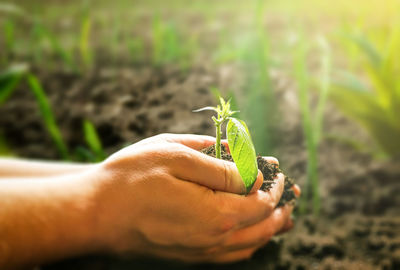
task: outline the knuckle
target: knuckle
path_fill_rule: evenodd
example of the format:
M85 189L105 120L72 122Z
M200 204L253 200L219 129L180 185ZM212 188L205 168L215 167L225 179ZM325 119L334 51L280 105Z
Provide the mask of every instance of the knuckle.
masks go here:
M166 139L170 138L171 135L168 133L162 133L155 136L155 138L162 140L168 140Z
M224 180L223 178L224 185L224 189L225 191L230 190L230 187L232 187L232 176L230 172L231 170L231 165L227 162L223 162L223 172Z
M247 260L251 259L252 255L253 257L254 250L252 249L253 250L248 250L244 251L239 255L241 256L238 256L237 260Z
M219 220L217 226L217 233L220 234L225 234L232 230L232 229L236 227L236 221L232 218L228 216L222 216Z
M264 234L261 239L262 239L261 245L263 245L270 241L270 240L272 237L271 233L269 232L268 232Z
M216 254L220 252L222 248L221 247L220 245L218 245L208 248L204 249L203 254L207 256L211 256Z
M151 138L155 139L154 140L154 142L159 143L168 143L173 141L173 134L169 133L162 133L157 135Z
M185 163L181 165L188 165L188 164L192 159L193 161L193 155L187 148L182 145L178 144L174 144L172 149L170 150L173 150L172 154L174 159L180 162L184 162Z
M273 199L269 196L266 194L261 194L263 195L258 198L258 202L260 211L263 211L263 215L264 217L268 217L275 207L275 203Z
M268 200L265 204L265 210L267 215L268 215L274 210L276 205L274 201L272 200Z
M285 178L285 175L284 174L280 172L280 173L277 174L277 179L281 182L283 183Z
M225 236L223 235L212 235L212 237L209 237L208 241L207 242L207 246L206 251L207 249L208 253L212 252L214 248L216 253L220 248L221 250L225 241ZM210 250L211 248L211 251Z

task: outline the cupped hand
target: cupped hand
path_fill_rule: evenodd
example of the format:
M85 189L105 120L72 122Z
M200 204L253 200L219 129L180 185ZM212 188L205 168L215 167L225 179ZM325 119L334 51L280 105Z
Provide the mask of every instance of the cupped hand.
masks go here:
M93 172L92 178L97 190L94 198L97 241L102 251L141 256L154 256L191 262L229 262L248 258L274 235L288 228L293 207L288 205L276 208L284 188L284 178L282 174L277 175L276 183L268 193L258 190L262 183L262 175L260 171L251 193L246 196L241 195L245 190L236 166L231 162L216 159L203 154L198 151L215 143L215 139L207 136L163 134L142 141L125 148L110 157L98 166Z

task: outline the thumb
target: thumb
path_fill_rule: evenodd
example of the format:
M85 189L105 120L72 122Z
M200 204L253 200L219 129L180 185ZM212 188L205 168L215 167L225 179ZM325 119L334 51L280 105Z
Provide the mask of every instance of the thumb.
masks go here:
M223 191L239 194L245 194L246 192L246 188L244 183L235 163L218 159L216 159L220 162L222 162L226 164L221 166L228 166L228 168L224 168L225 172L225 176L224 178L220 183L224 185ZM253 185L249 193L253 193L260 189L260 188L263 183L263 175L259 169L258 172L256 179L254 179Z
M216 160L217 170L219 170L219 174L224 174L217 179L220 180L215 182L218 186L218 190L228 192L239 194L246 194L246 188L241 176L236 166L233 162L212 158Z
M175 161L169 164L172 168L174 176L180 179L188 181L202 185L214 190L240 194L245 194L246 189L235 163L228 161L212 157L187 147L183 147L186 149L180 149L186 153L184 154L179 154L179 151L174 150L173 154L179 155L177 159L171 159Z

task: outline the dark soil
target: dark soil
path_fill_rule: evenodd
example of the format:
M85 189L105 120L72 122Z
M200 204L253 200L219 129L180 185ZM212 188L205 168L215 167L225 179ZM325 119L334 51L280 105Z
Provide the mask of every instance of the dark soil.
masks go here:
M322 207L320 216L316 218L309 216L297 216L294 229L290 232L276 237L249 260L227 265L189 265L154 259L123 259L100 256L89 256L56 262L41 269L241 269L400 269L400 159L394 159L385 161L373 159L368 153L363 153L338 141L324 140L319 150L319 173ZM82 134L82 120L87 118L95 124L108 154L125 145L162 132L193 133L213 135L213 127L210 123L208 114L193 114L190 110L214 104L214 99L207 89L212 85L226 88L219 71L200 68L182 72L176 69L130 68L112 68L103 67L83 76L59 72L46 73L36 70L55 112L57 121L70 149L85 144ZM39 111L32 95L23 83L6 104L0 107L0 126L12 150L21 157L49 159L59 158L57 152L39 116ZM274 74L273 83L277 85L277 97L285 108L280 135L281 144L276 155L287 174L292 175L303 189L306 179L307 159L300 121L300 116L291 85L285 82L284 77ZM328 107L325 131L364 141L366 136L357 125L347 120L334 107Z
M270 163L260 156L257 157L258 169L263 173L263 183L259 190L267 191L271 188L274 183L276 177L278 173L282 172L278 165L273 163ZM296 197L292 188L295 182L289 177L285 176L284 191L280 200L277 207L285 205L287 203L294 203L296 198ZM229 161L234 162L232 157L225 147L225 145L221 144L221 159ZM201 152L210 156L216 157L215 145L213 145L201 150Z

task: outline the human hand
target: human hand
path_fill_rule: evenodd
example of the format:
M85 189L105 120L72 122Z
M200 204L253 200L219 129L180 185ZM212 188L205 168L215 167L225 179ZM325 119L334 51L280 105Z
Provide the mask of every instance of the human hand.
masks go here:
M276 183L269 192L258 191L263 181L260 171L252 191L248 196L241 196L245 189L236 167L234 163L209 157L197 151L215 143L215 139L207 136L163 134L147 139L123 149L113 155L95 168L91 174L96 191L93 200L95 207L95 217L97 226L95 232L101 251L142 256L154 256L191 262L228 262L248 258L274 235L291 227L290 216L293 207L287 204L283 207L275 208L282 194L284 185L284 175L278 174Z

